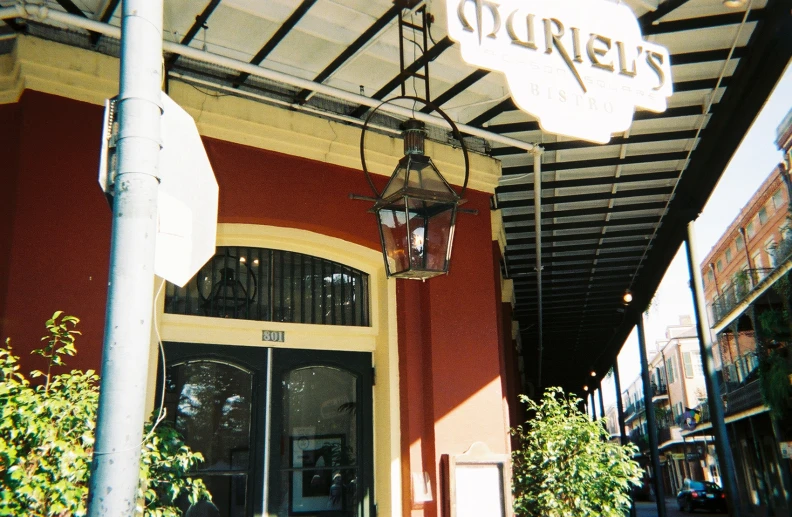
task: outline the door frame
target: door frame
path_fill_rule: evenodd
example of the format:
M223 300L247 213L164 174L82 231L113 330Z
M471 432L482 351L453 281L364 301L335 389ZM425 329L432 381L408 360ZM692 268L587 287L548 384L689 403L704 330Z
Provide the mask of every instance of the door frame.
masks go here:
M373 389L373 405L374 490L378 516L402 516L401 446L396 291L395 280L386 278L381 252L348 241L306 230L262 225L223 223L218 225L217 246L243 246L279 249L324 258L361 270L369 275L370 327L252 321L164 314L164 296L160 287L162 280L158 278L155 293L155 317L150 346L147 411L153 410L155 402L159 341L273 348L370 352L376 373L376 382ZM263 330L285 331L285 342L262 342Z

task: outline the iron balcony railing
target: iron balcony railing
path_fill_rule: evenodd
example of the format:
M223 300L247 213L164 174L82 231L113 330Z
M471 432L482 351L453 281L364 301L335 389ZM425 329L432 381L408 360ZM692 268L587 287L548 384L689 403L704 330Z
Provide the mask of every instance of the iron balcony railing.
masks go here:
M652 386L652 393L653 397L663 396L668 394L668 390L666 385L661 383L662 384L657 385L653 383Z
M752 269L745 269L738 274L736 279L727 285L713 300L710 306L713 317L713 325L717 324L725 317L769 274L775 269L773 268L756 268ZM788 241L792 244L792 239Z
M756 351L749 351L733 363L726 364L719 370L715 372L720 380L721 393L727 394L738 389L747 383L755 379L758 373L757 369L759 364L759 360Z
M756 379L731 392L726 396L725 415L733 415L752 408L763 405L763 399L761 394L759 381Z

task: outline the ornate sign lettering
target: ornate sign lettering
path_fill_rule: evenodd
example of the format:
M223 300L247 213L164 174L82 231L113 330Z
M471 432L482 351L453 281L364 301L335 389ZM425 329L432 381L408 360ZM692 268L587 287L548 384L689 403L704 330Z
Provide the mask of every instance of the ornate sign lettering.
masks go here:
M612 135L629 129L635 107L662 113L667 107L666 99L672 94L670 58L666 48L643 39L637 20L628 6L600 0L447 0L449 36L460 43L463 59L471 65L504 73L514 101L520 109L536 117L542 129L548 132L606 144Z

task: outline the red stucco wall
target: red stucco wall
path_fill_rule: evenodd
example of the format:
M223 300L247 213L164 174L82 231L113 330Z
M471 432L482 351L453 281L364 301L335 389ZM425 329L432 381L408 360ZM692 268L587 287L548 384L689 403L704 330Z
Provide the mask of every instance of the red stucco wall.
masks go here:
M59 308L82 318L83 335L78 342L79 357L70 361L71 367L99 368L106 293L111 213L96 182L102 108L36 92L26 92L18 106L0 110L0 127L17 127L19 167L3 182L17 180L13 196L8 267L8 296L0 308L3 319L2 334L12 336L20 349L38 347L44 320ZM440 495L439 465L442 454L461 454L475 441L485 441L494 452L505 452L507 442L499 341L506 332L499 332L500 298L493 275L498 266L492 245L488 194L468 190L466 208L479 209L479 215L459 215L450 275L425 282L397 281L402 438L405 503L405 514L411 513L409 472L429 472L436 502ZM373 215L365 213L370 204L348 199L348 193L369 194L362 172L208 138L204 142L220 186L220 222L264 224L300 228L326 234L378 250L379 242ZM416 510L417 514L438 515L435 503Z
M102 108L54 96L26 91L18 104L21 120L10 120L0 111L0 126L11 125L19 130L18 143L10 150L17 153L19 165L15 180L6 298L2 308L2 338L11 337L13 346L28 364L38 367L37 358L30 358L27 351L41 346L40 338L45 334L44 322L58 309L82 318L80 326L83 335L77 340L78 356L67 361L69 368L98 368L103 331L107 280L110 225L110 210L97 183Z
M8 277L7 273L9 269L15 206L16 183L19 172L18 161L19 136L20 132L21 108L19 104L0 105L0 142L2 142L2 153L0 153L0 180L3 184L0 188L0 338L4 338L2 331L4 324L2 309L5 306L8 286Z

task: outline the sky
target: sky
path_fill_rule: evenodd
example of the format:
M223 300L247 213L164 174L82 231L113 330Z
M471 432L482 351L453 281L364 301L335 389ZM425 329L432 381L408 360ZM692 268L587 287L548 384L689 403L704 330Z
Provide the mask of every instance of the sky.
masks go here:
M789 66L732 158L695 225L697 259L701 261L714 245L773 169L783 158L782 153L775 147L776 129L792 106L792 66ZM692 297L688 285L687 257L683 245L676 255L661 282L645 321L647 347L653 351L656 341L665 339L665 330L668 325L678 324L680 315L693 315ZM621 386L623 392L641 374L637 334L633 329L618 358ZM606 379L602 385L606 407L615 404L615 392L612 381Z

